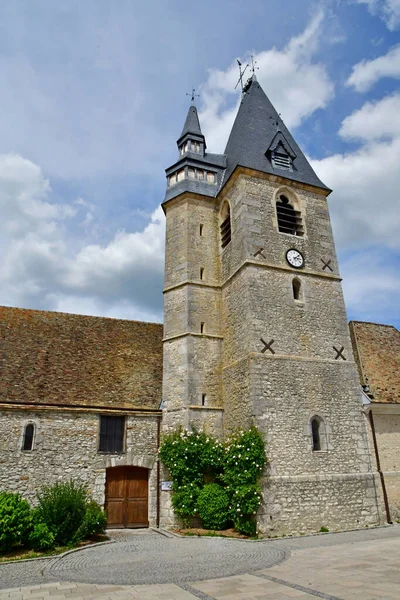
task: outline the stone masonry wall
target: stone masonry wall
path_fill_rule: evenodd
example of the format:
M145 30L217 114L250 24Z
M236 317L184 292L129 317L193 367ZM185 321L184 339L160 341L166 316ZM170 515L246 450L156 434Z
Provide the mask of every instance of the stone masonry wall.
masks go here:
M379 453L381 468L384 475L390 510L392 520L396 521L400 519L400 414L374 414L374 422Z
M362 408L359 380L353 357L326 198L294 186L286 187L264 179L242 176L228 193L235 225L229 254L221 252L223 279L222 285L223 386L225 433L239 424L245 426L254 421L265 434L269 463L268 476L264 483L264 502L259 517L259 526L265 532L285 533L302 529L312 530L323 525L333 528L362 526L378 522L383 518L380 492L377 488ZM275 203L282 192L301 213L305 233L303 237L278 232ZM285 254L290 247L301 251L306 261L303 269L294 269L287 264ZM311 421L315 415L323 420L321 432L322 450L313 451ZM295 300L292 285L295 277L300 283L300 298ZM323 269L324 262L329 260L331 269ZM273 340L270 350L264 346ZM334 349L342 351L344 360ZM260 248L263 253L254 256Z
M0 489L19 492L31 502L35 502L36 493L41 486L74 479L86 484L95 500L104 506L105 498L106 468L124 465L140 466L149 469L149 525L155 525L156 513L156 486L157 421L156 416L126 415L125 451L120 454L98 453L99 415L94 413L53 410L22 410L1 408L0 413ZM24 428L29 423L35 424L35 435L33 448L30 452L22 450Z

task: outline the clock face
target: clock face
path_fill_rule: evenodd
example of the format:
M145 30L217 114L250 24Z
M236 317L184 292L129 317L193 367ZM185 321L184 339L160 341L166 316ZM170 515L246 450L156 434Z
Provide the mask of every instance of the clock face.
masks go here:
M304 266L304 258L302 254L297 250L293 249L291 249L286 252L286 259L290 266L291 266L295 268L300 268Z

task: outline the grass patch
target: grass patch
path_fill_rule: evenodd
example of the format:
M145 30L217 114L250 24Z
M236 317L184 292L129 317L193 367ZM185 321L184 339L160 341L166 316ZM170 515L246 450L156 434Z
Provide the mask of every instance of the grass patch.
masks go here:
M96 534L83 541L82 541L75 545L63 546L57 547L43 552L27 549L23 547L15 547L9 552L0 555L0 563L3 562L23 560L36 558L40 558L58 555L72 549L84 547L93 544L109 540L110 538L104 534Z
M189 536L206 537L223 537L241 539L257 539L256 537L252 537L241 534L236 531L232 528L223 530L208 530L201 528L185 528L179 529L172 530L181 535Z

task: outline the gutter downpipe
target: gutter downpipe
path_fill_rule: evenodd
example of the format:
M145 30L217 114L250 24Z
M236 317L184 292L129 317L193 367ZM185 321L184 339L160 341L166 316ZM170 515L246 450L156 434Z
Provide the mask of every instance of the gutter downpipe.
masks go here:
M160 477L160 463L158 453L160 445L161 420L161 416L157 415L157 456L156 461L157 459L157 493L156 500L157 504L156 509L156 527L159 528L160 526L160 484L161 486Z
M384 501L387 520L388 524L392 524L391 516L390 511L388 499L386 487L383 473L381 469L378 447L374 422L372 411L371 409L369 412L369 419L371 427L372 434L375 453L377 466L377 470L379 474L381 482Z

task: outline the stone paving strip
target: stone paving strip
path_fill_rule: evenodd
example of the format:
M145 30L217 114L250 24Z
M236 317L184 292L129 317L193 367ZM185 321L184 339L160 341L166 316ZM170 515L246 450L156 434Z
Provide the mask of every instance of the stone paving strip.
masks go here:
M124 586L98 585L93 584L61 583L57 582L42 585L27 587L9 589L0 591L0 600L98 600L133 600L137 599L144 600L196 600L196 596L194 596L179 586L174 584L152 585Z

